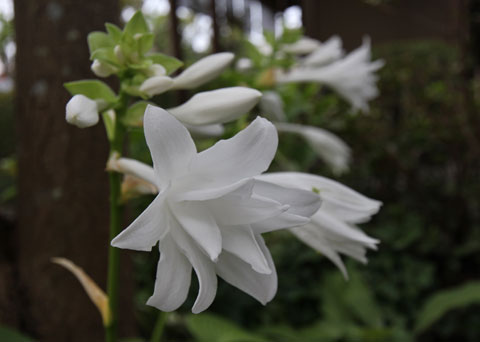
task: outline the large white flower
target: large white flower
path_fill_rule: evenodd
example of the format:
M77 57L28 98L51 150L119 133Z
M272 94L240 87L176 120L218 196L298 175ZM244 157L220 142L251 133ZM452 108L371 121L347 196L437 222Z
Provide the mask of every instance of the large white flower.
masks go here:
M327 178L310 174L294 172L281 172L277 173L267 173L255 178L285 186L317 191L322 201L322 206L312 217L311 223L291 229L292 233L309 246L320 252L332 261L341 271L346 279L348 276L347 271L339 254L345 254L363 263L367 263L366 254L366 248L375 250L379 240L370 237L356 227L356 224L368 221L380 208L381 202L369 198L337 182Z
M376 86L377 76L373 73L381 68L385 63L381 60L377 60L371 63L370 39L365 39L362 45L345 57L335 62L318 68L306 66L301 66L294 68L288 73L277 72L276 79L278 83L305 82L317 82L325 84L331 87L348 101L349 101L354 109L359 109L364 111L368 111L368 101L374 98L378 95L378 90Z
M217 274L226 281L252 296L264 304L272 299L276 292L277 278L273 262L260 234L269 231L303 225L310 221L309 217L318 210L320 201L318 196L312 191L288 188L253 178L267 169L274 156L278 141L276 130L266 119L258 118L249 126L231 139L221 141L201 153L197 153L194 143L185 127L165 110L149 105L144 116L145 137L152 156L154 167L153 172L145 165L132 161L123 161L123 166L133 174L154 183L159 190L158 195L144 212L112 241L112 246L144 251L149 251L159 241L160 256L154 293L146 303L165 311L175 310L185 301L190 285L192 266L199 280L199 294L191 311L198 313L209 307L215 297L217 285ZM123 167L112 161L119 170Z

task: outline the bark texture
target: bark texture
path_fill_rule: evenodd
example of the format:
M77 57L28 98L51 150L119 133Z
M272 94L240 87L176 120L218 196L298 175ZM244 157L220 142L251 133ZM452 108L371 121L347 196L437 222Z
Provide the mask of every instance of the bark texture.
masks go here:
M103 341L103 330L99 314L75 278L65 270L50 262L50 258L58 256L70 259L85 270L101 287L105 289L107 261L108 233L108 179L104 169L108 154L108 147L102 123L88 129L80 129L65 123L65 105L70 97L63 86L64 82L95 77L91 72L86 38L88 33L94 30L104 30L103 24L107 21L116 23L118 16L118 0L15 0L15 24L17 45L16 76L16 123L17 127L19 179L18 188L18 225L16 235L17 302L20 306L19 313L20 328L42 341ZM132 300L123 298L122 302L127 303Z

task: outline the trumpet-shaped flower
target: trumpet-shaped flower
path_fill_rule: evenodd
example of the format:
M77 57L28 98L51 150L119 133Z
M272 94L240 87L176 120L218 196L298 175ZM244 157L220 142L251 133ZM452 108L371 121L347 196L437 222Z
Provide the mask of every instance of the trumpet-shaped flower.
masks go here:
M305 66L295 68L287 73L277 72L276 79L278 83L305 82L317 82L325 84L331 87L348 101L349 101L354 109L359 109L364 111L368 111L368 101L374 98L379 94L376 85L377 78L374 72L381 68L384 64L382 60L378 60L371 62L370 39L365 39L362 46L352 52L344 58L325 66L316 68Z
M67 122L80 128L84 128L92 126L98 123L99 119L98 109L97 102L83 95L74 95L69 101L66 106L66 120Z
M381 202L368 198L357 192L333 180L310 174L294 172L280 172L278 173L269 173L258 176L257 179L285 186L317 191L322 201L322 206L312 217L312 221L305 225L291 229L291 232L303 242L321 253L331 260L341 271L345 278L349 278L339 253L347 255L363 263L367 263L366 255L366 248L375 249L379 241L370 237L354 225L368 221L380 208Z
M201 153L197 153L195 146L186 128L165 110L148 105L144 118L145 137L153 159L153 171L131 161L126 165L131 174L149 179L159 190L158 195L144 212L112 241L113 246L149 252L158 241L161 255L158 265L154 293L146 303L165 311L175 310L185 301L190 284L192 267L199 281L199 292L192 311L198 313L209 307L215 297L217 285L217 274L226 281L252 296L264 304L272 299L276 292L277 280L274 264L261 236L264 232L306 224L310 221L309 217L320 208L320 199L312 191L288 188L253 178L267 169L274 156L278 141L276 130L266 119L258 118L248 127L229 140L223 140ZM121 168L117 161L112 161L114 167Z
M193 89L219 76L223 71L234 59L234 54L227 52L213 54L199 60L186 69L179 75L173 79L174 83L172 89Z
M181 121L191 125L204 125L227 122L233 120L246 113L256 105L262 96L260 92L254 89L243 87L229 87L195 94L193 97L183 104L177 107L168 109L167 111Z

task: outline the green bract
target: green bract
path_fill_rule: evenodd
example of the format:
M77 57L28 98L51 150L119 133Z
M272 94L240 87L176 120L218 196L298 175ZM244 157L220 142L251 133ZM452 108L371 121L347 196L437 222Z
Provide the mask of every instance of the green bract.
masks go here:
M80 94L85 96L93 100L97 100L102 99L109 103L115 103L117 100L116 94L114 92L108 85L101 81L97 80L82 80L78 81L69 82L64 84L65 88L69 91L71 95L76 95Z

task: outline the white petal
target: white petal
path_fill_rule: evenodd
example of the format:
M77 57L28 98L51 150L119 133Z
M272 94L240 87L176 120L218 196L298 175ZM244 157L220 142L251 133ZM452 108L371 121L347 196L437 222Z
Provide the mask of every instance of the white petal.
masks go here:
M195 94L193 97L183 104L177 107L168 109L169 112L182 122L192 125L206 125L216 123L222 123L231 121L248 112L255 106L260 99L261 93L254 89L243 87L230 87L203 92Z
M333 36L323 43L302 60L302 64L309 66L313 66L318 67L330 63L339 59L343 56L344 52L342 48L342 42L339 36Z
M166 191L158 195L141 215L139 216L125 229L111 241L111 246L119 248L143 251L151 251L151 249L168 231L168 212L164 206L165 197Z
M250 197L242 197L234 192L220 198L208 201L208 204L217 221L222 225L241 225L255 223L276 216L288 210L290 206L288 205L284 205L272 199L256 195L255 194Z
M156 179L154 170L151 166L136 160L128 158L110 158L107 164L107 170L119 172L125 174L134 176L144 180L156 186Z
M316 250L332 261L341 271L345 279L348 279L348 273L344 264L340 256L330 245L323 237L321 234L318 234L318 227L312 223L307 224L290 230L296 237L310 247Z
M318 40L303 36L297 42L290 44L285 44L281 49L282 51L295 54L307 54L312 52L320 46L321 44Z
M310 218L303 216L292 214L287 211L277 216L258 222L251 224L251 226L255 233L259 234L273 231L283 229L300 226L304 225L310 222Z
M268 168L275 154L278 143L278 137L275 127L265 119L258 117L247 127L232 138L227 140L221 140L210 148L200 153L191 162L191 178L204 180L206 186L213 187L218 187L234 183L242 179L260 174Z
M219 76L228 65L233 61L234 54L227 52L210 55L201 59L186 69L178 76L174 78L174 83L172 89L193 89Z
M331 167L333 172L337 173L341 173L347 170L350 159L350 149L346 143L337 136L330 132L323 129L311 126L305 126L296 124L284 123L276 123L275 126L279 132L288 132L301 135L311 146L318 155Z
M153 306L160 310L169 312L178 309L182 304L186 300L191 281L191 276L192 266L183 253L181 253L176 244L168 233L160 242L159 246L160 252L160 259L158 263L154 292L152 296L147 300L147 305Z
M246 225L238 225L234 226L222 226L221 230L223 243L223 249L233 254L247 263L251 265L251 266L256 272L264 274L270 274L272 271L269 266L266 258L256 239L250 226Z
M214 263L203 253L199 249L189 236L187 235L179 225L178 222L173 222L176 226L172 228L172 236L182 252L188 259L192 265L196 273L199 284L199 293L192 309L192 313L199 313L207 309L213 301L215 297L217 289L217 279L215 271Z
M310 190L315 189L319 191L319 195L322 200L322 206L320 210L327 212L335 216L344 221L352 223L358 223L367 221L373 214L377 213L382 203L369 198L359 193L336 181L323 177L311 174L295 172L279 172L277 173L269 173L261 175L255 178L262 180L285 186L296 187L300 189Z
M171 203L170 206L178 222L182 227L194 240L210 258L211 260L216 261L222 249L222 238L219 229L213 216L209 211L208 206L202 202L188 202L175 203Z
M224 134L225 130L224 126L222 124L218 124L204 125L199 126L184 124L189 131L193 138L199 138L197 139L206 138L214 138L222 136Z
M152 96L160 94L170 89L173 85L173 81L170 77L164 76L152 76L144 81L139 88L140 91Z
M146 141L151 153L156 175L158 179L157 183L162 189L171 179L182 175L187 171L187 167L191 160L196 154L196 147L187 129L176 119L166 111L158 107L148 105L144 117L144 126Z
M95 59L91 65L91 69L94 74L99 77L108 77L113 74L119 71L118 70L118 69L106 63L102 62L97 59Z
M315 212L317 212L321 205L320 199L318 195L310 190L305 190L297 188L293 188L290 186L284 186L261 180L264 179L269 179L263 176L269 173L255 177L255 180L253 192L261 196L271 198L283 204L289 205L288 213L302 216L310 218Z
M261 112L261 115L273 121L286 121L286 116L284 112L284 107L283 100L277 92L273 91L264 92L259 104Z
M248 263L246 263L231 253L224 251L220 256L219 260L216 265L217 274L227 282L253 297L264 305L270 301L275 296L277 289L277 276L274 263L268 250L261 236L257 235L256 238L258 244L266 257L269 267L273 272L269 274L263 274L255 272Z
M92 126L98 123L99 119L98 109L97 105L95 101L90 99L83 95L74 95L69 101L66 106L66 120L67 122L80 128L84 128Z

